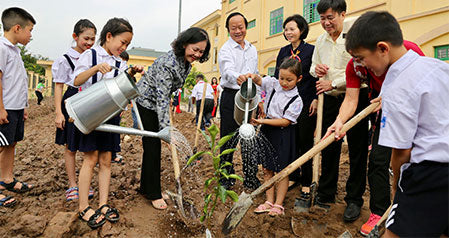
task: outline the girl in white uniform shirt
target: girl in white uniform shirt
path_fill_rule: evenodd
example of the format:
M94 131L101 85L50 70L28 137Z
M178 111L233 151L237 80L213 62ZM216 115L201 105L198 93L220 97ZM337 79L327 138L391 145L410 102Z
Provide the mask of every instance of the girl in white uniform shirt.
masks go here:
M68 50L64 55L54 61L52 68L53 80L55 83L55 110L56 114L55 121L57 129L56 134L56 144L63 145L66 147L64 155L66 170L69 182L69 188L65 194L67 201L78 199L78 191L75 167L75 163L76 151L78 150L79 130L75 127L73 123L68 122L69 117L65 107L64 101L78 92L78 88L73 87L70 83L72 73L75 68L75 64L79 58L80 54L92 47L95 41L96 29L95 25L90 21L86 19L80 19L75 25L72 37L76 43L75 47ZM67 89L63 96L62 94L65 83L67 85ZM89 193L93 195L93 190Z
M89 134L80 136L79 145L79 150L85 153L84 160L79 175L79 218L87 223L93 229L102 226L106 221L115 222L119 220L119 214L117 209L111 207L107 204L111 171L111 152L120 152L120 134L94 131ZM112 70L111 65L114 65L122 71L126 70L126 65L119 56L127 48L131 41L133 36L132 26L126 20L119 18L113 18L108 21L104 27L100 35L100 45L96 45L91 49L85 51L80 57L77 63L73 76L73 85L80 86L84 89L89 87L96 82L105 78L112 78L118 74L118 70ZM88 192L93 170L97 163L99 164L99 207L96 211L90 207L88 201ZM129 69L128 73L133 77L136 72L141 72L144 68L140 66L135 66ZM119 125L119 115L106 122L109 124Z
M253 79L255 83L261 86L261 90L267 93L265 109L267 117L260 119L252 119L253 124L262 124L261 131L274 148L275 154L265 154L265 158L260 158L264 173L264 180L266 181L273 177L275 173L279 172L296 159L295 134L295 125L303 106L302 100L298 93L296 86L302 78L301 63L298 59L292 58L287 58L280 66L279 80L273 77L266 77L262 79L259 75L251 74L246 76ZM257 213L263 213L268 212L270 216L282 215L284 212L283 201L287 192L288 186L288 176L266 191L267 201L259 206L253 211Z

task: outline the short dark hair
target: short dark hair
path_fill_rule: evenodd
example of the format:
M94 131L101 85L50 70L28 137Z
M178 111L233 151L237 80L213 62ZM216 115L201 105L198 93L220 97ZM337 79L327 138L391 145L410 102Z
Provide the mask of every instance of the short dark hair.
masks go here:
M106 41L106 36L109 31L113 37L114 36L115 36L125 32L128 32L133 33L133 29L129 22L126 20L122 18L113 18L109 20L108 21L103 28L100 34L100 45L103 46Z
M361 48L365 48L374 51L377 47L377 43L381 41L389 42L394 46L399 46L403 44L403 36L398 22L391 14L385 11L369 11L360 16L354 23L346 35L345 45L347 51L354 50Z
M201 74L196 75L196 78L201 78L203 81L204 79L205 78L203 74L199 73Z
M12 7L3 11L1 19L4 31L8 31L14 26L18 24L19 25L23 28L27 26L30 21L33 25L37 23L36 22L32 15L25 10L21 8L16 7Z
M90 20L86 19L81 19L75 24L73 32L74 33L78 36L82 33L87 29L94 29L95 35L97 31L97 30L95 26Z
M285 58L282 62L279 68L280 69L287 69L298 77L300 77L302 74L302 66L301 61L295 58L292 58L288 57L290 58Z
M199 60L198 60L201 64L209 59L209 53L211 45L209 39L208 33L203 29L196 27L192 27L180 33L177 37L171 44L172 50L173 48L174 54L178 57L184 57L185 55L185 47L189 44L195 44L202 41L206 41L206 47L203 54Z
M319 14L323 14L324 13L329 9L331 9L339 14L346 10L347 6L345 0L320 0L316 8Z
M128 55L127 51L123 51L119 56L121 58L126 61L130 60L129 59L129 53Z
M283 24L283 29L285 29L286 24L292 21L296 22L297 26L301 32L299 40L304 40L308 35L309 29L307 21L306 22L305 18L298 14L297 14L287 17ZM285 39L287 40L285 34L283 34Z
M248 22L247 20L242 13L238 12L234 12L232 13L227 17L226 21L225 26L229 33L229 22L231 18L238 15L238 16L242 16L244 20L245 26L246 29L248 26Z

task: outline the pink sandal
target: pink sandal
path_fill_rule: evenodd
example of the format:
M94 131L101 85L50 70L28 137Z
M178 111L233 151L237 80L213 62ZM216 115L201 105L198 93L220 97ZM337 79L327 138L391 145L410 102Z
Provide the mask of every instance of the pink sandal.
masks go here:
M254 212L258 214L268 212L272 209L273 205L271 202L265 201L265 203L259 205L254 211Z
M282 215L286 214L284 212L284 207L280 205L274 204L272 208L270 209L269 214L269 215L273 217L275 216Z

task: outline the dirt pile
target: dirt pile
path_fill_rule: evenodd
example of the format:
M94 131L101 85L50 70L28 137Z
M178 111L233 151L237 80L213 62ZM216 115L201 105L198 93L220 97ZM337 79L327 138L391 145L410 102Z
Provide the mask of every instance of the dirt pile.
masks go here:
M5 191L4 193L15 197L20 202L13 208L0 208L0 237L204 237L204 226L195 221L187 227L178 214L173 202L169 202L169 208L165 211L160 211L153 208L150 202L138 193L142 149L140 137L136 136L125 142L122 135L122 150L119 154L124 157L124 165L112 164L112 170L109 203L120 211L121 220L115 224L108 223L98 230L93 231L77 219L77 202L66 202L64 193L68 186L63 157L64 148L54 143L55 134L53 98L45 98L42 106L37 106L35 101L30 101L29 116L25 128L25 139L17 144L14 173L17 179L33 184L35 188L27 194L15 194ZM348 229L354 236L358 236L358 229L369 216L367 205L363 206L361 217L355 223L343 223L342 216L345 206L343 199L345 192L345 184L349 171L347 151L345 149L341 162L341 172L336 203L329 212L314 210L307 214L296 214L293 210L294 201L299 194L299 188L297 187L288 192L285 202L286 215L274 218L264 215L255 215L252 206L230 237L292 237L296 235L303 237L336 237ZM205 180L213 175L211 158L205 157L200 163L182 171L181 177L184 196L194 202L197 209L201 212L204 196L203 185ZM162 189L176 192L176 188L169 145L162 143ZM196 126L192 123L194 115L185 112L175 115L174 123L193 146ZM213 237L221 237L221 223L232 205L229 201L225 205L219 204L211 221ZM95 209L98 203L97 170L95 171L92 186L96 193L90 203ZM125 111L121 125L132 126L131 111ZM242 175L241 156L235 156L236 173ZM232 188L239 194L244 190L240 181ZM77 171L80 167L83 160L80 152L77 156ZM200 137L199 150L206 149L206 142ZM258 196L254 201L254 205L264 202L264 196ZM182 165L186 164L186 158L180 158ZM369 200L366 192L364 197L365 201Z

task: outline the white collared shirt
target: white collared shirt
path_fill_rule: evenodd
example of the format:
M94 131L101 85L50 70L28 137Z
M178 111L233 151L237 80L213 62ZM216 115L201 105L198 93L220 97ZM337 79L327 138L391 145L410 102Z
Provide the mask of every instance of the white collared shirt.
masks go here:
M202 95L204 87L204 81L202 80L195 85L192 91L191 97L193 97L198 101L202 99ZM214 91L211 85L209 84L207 84L205 97L207 98L205 99L214 99Z
M410 49L406 54L390 66L387 73L381 90L382 102L382 116L379 140L379 145L400 149L408 149L412 147L410 163L418 163L426 160L444 163L449 163L449 104L448 100L449 92L449 65L441 60L420 56Z
M69 85L69 86L73 86L72 82L72 78L71 76L74 71L72 69L67 59L63 56L62 56L57 59L53 62L52 68L53 82L58 83L63 83ZM72 48L70 48L66 53L69 57L75 66L80 56L80 53Z
M345 73L346 67L349 61L352 57L350 55L346 50L345 45L345 40L343 37L344 33L340 33L339 37L334 42L331 36L327 33L322 33L318 38L316 42L315 49L312 58L312 64L310 68L310 73L313 77L317 77L315 70L317 64L323 64L328 65L329 69L326 75L321 79L327 80L331 80L337 88L333 90L325 92L327 94L332 96L336 96L345 93L346 89L346 78Z
M116 61L121 61L120 68L120 72L123 72L127 67L126 63L124 63L122 59L113 55L109 55L106 51L102 46L97 45L91 48L96 49L97 57L97 64L107 63L112 66L115 66ZM74 79L81 73L91 68L92 66L92 50L90 49L83 52L80 56L77 62L70 84L74 86ZM104 75L99 72L97 74L97 82L105 78L113 78L115 70L114 69ZM92 84L92 76L85 83L80 86L84 89L89 88Z
M292 89L287 91L283 89L276 78L269 76L267 76L262 79L261 90L266 91L266 99L264 105L264 109L266 112L268 118L275 119L279 119L283 118L289 120L292 124L296 124L298 118L301 112L303 105L301 97L300 97L296 86ZM290 100L297 95L299 96L289 105L288 109L284 113L284 109ZM273 90L275 90L274 94L267 111L267 106Z
M258 74L258 58L257 49L251 44L246 40L244 40L246 46L243 48L236 42L230 37L224 44L221 48L218 55L218 60L221 77L220 86L223 88L238 89L240 88L236 81L239 76L247 73Z
M2 85L3 101L4 108L8 110L20 110L26 108L28 105L28 77L20 54L20 50L18 46L12 44L8 39L4 37L0 37L0 70L2 73L1 81Z

